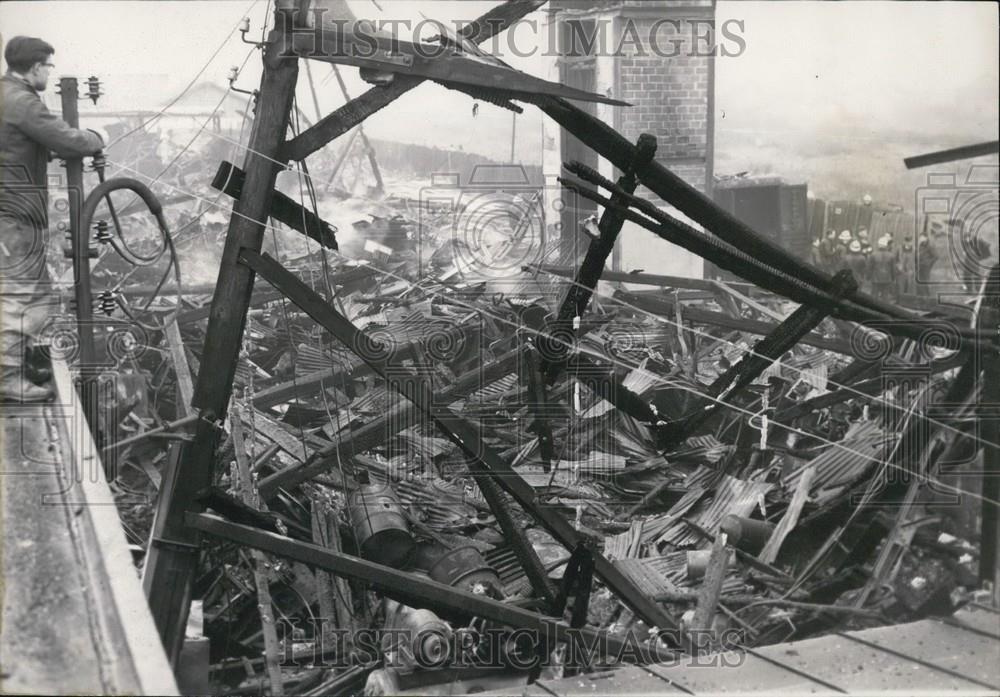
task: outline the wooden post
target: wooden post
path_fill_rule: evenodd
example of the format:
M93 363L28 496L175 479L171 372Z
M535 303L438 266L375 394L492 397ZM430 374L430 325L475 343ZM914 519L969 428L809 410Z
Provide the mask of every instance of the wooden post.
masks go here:
M574 281L568 288L550 332L558 338L575 336L574 318L582 318L605 269L607 260L614 250L625 219L616 209L605 208L598 224L599 236L591 241L583 261L578 270ZM642 134L637 141L633 166L625 171L616 183L627 193L634 193L638 185L635 170L648 164L654 158L657 146L656 138L650 134ZM541 369L550 384L554 382L561 369L561 363L571 347L560 343L548 346ZM613 195L612 199L620 203L622 198Z
M212 484L215 467L215 453L220 431L219 424L226 415L254 282L254 272L237 261L241 249L260 250L272 201L277 173L282 167L278 160L287 129L299 69L296 58L282 58L284 28L291 28L291 14L278 7L275 17L276 22L263 56L264 69L259 90L258 105L244 167L247 177L231 216L202 356L211 357L214 369L199 371L193 405L200 415L193 442L184 448L168 501L160 508L165 520L154 523L154 530L160 530L160 537L151 544L144 573L144 585L164 647L172 661L176 661L183 639L198 558L199 534L184 524L184 513L199 508L195 501L196 493Z
M74 288L80 347L80 368L92 367L96 361L96 351L93 333L92 317L93 313L90 280L89 241L87 231L80 230L80 216L84 195L82 157L65 158L69 199L69 226L74 279ZM79 128L78 103L78 83L76 77L62 77L59 84L63 120L74 128ZM88 410L87 415L91 420L93 416Z
M80 228L82 206L85 195L83 183L83 162L81 157L65 158L69 207L69 227L70 249L73 269L75 310L79 345L79 395L91 435L100 444L98 413L99 407L96 358L90 271L90 247L88 231ZM75 129L79 127L78 96L78 82L76 77L61 77L59 85L63 120Z
M251 553L254 563L253 572L265 649L265 662L270 688L269 694L275 697L282 697L284 690L282 674L279 662L280 647L275 624L275 614L270 592L270 575L268 571L269 562L264 552L252 549ZM252 477L242 426L242 415L237 412L230 421L235 457L235 477L237 493L241 500L250 507L260 510L267 510L262 504Z
M691 626L692 639L691 643L697 650L706 649L710 651L716 644L718 639L712 631L713 621L728 567L729 556L726 534L719 532L713 544L706 574L697 595L697 604ZM709 638L707 645L699 640L699 635Z
M177 380L177 392L175 396L177 411L175 415L179 418L186 417L192 414L191 403L193 399L193 382L190 369L185 352L183 340L177 322L172 318L166 323L164 334L167 340L174 366Z

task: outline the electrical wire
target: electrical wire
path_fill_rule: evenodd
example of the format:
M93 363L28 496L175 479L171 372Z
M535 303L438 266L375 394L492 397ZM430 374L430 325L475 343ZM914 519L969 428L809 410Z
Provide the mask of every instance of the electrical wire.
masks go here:
M151 118L116 138L105 146L106 150L139 131L163 116L167 110L176 104L188 92L223 49L237 30L243 18L258 4L260 0L254 0L245 9L240 20L236 23L213 53L177 96L172 99Z

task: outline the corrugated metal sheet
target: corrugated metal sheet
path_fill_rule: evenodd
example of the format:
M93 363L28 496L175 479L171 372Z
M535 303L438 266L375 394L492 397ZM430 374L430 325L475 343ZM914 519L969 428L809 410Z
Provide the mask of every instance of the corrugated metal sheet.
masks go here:
M664 555L638 559L621 559L614 562L615 566L642 588L647 589L651 595L675 592L679 589L688 589L697 586L699 582L692 583L687 577L687 561L685 552L673 552ZM745 592L747 589L737 569L731 567L731 572L723 582L722 593L727 594Z
M502 395L509 392L518 386L518 373L511 373L503 377L478 389L466 398L465 403L473 403L478 402L482 403L495 401Z
M897 434L887 435L875 422L856 422L848 431L840 442L830 446L824 451L784 478L783 484L789 492L794 491L804 471L809 467L816 467L809 497L820 503L836 496L840 490L856 481L879 462L886 445L894 441Z
M713 533L717 531L723 518L730 514L746 516L763 500L764 495L774 487L772 483L743 480L724 474L721 481L715 485L711 498L700 502L687 517L703 528ZM694 545L703 547L708 543L682 521L678 520L659 538L658 543L671 545L675 547Z

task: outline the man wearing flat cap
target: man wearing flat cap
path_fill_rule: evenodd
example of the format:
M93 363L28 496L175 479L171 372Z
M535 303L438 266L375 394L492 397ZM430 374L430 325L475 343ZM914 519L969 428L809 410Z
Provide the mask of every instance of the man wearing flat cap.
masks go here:
M0 80L2 91L0 98L0 338L0 397L5 401L41 401L51 396L48 388L34 384L25 376L25 354L50 311L44 300L50 291L45 258L48 218L47 168L51 153L64 158L90 156L99 152L105 144L95 132L73 128L47 109L38 94L46 89L52 69L53 46L35 37L15 36L3 47L7 71Z

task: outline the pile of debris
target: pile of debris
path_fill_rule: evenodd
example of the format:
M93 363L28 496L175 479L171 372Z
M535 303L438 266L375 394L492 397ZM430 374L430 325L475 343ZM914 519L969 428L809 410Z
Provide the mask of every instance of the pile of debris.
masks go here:
M565 342L552 327L576 269L559 265L559 249L546 250L543 263L502 275L469 275L464 247L451 241L443 213L435 249L415 245L413 201L389 199L356 229L369 243L362 263L316 247L294 258L277 246L271 253L362 331L348 345L263 282L254 293L217 466L217 481L199 503L227 519L396 569L412 578L418 594L428 579L454 588L456 607L470 594L602 632L604 652L534 644L475 611L446 613L410 607L373 592L385 578L347 578L231 544L207 552L194 590L211 654L211 690L298 694L393 693L445 683L496 689L623 660L667 659L673 652L748 647L949 612L977 588L976 501L955 496L977 492L976 471L975 386L960 355L938 337L906 342L835 319L819 317L789 345L773 353L758 340L799 317L796 303L748 284L609 273ZM209 290L173 308L169 295L137 316L154 336L118 366L118 413L103 456L113 463L123 520L139 561L147 549L157 494L194 421L192 374L218 367L203 354Z

